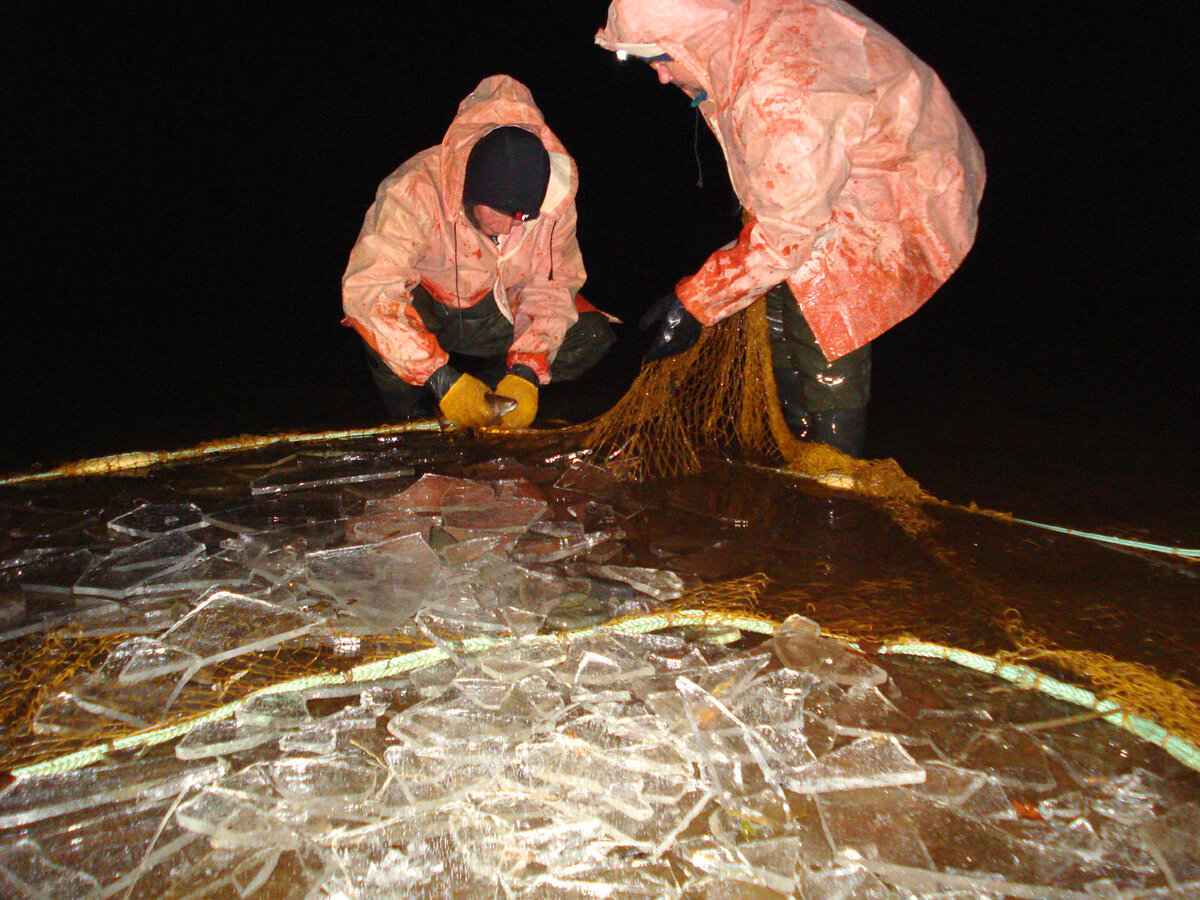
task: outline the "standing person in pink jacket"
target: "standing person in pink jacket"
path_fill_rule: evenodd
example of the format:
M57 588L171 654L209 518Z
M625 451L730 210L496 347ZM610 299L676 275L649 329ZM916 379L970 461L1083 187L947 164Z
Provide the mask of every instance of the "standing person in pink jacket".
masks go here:
M527 87L505 74L485 78L461 104L440 145L419 152L382 181L353 250L343 280L344 323L356 329L366 342L371 370L389 417L399 419L425 414L434 400L450 422L467 428L492 424L527 427L537 414L539 386L579 376L602 358L615 339L606 316L577 295L586 277L576 232L577 165L545 122ZM449 364L452 351L468 363L486 361L476 377ZM516 404L496 424L492 391Z
M674 83L690 97L721 145L746 222L736 242L712 253L703 266L650 308L640 325L658 329L646 357L653 360L684 351L710 326L765 295L777 392L788 424L798 437L826 443L853 456L862 455L870 384L870 341L914 312L951 276L973 243L985 176L982 153L973 134L935 73L878 25L840 0L612 0L606 25L595 38L603 48L648 61L664 84Z

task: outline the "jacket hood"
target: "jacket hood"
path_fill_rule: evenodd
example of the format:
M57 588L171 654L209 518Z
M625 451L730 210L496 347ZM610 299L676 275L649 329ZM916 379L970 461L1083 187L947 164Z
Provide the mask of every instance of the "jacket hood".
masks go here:
M595 34L595 43L606 49L644 58L665 53L686 70L705 91L711 95L715 86L712 72L727 71L731 47L736 43L731 39L741 16L738 0L614 0L610 5L606 26Z
M455 220L462 214L462 199L467 160L476 142L493 129L503 126L519 126L537 135L550 155L551 165L550 183L540 211L558 217L572 202L577 189L578 178L575 164L560 141L547 125L528 88L510 76L501 74L487 77L461 102L441 144L440 185L446 219Z

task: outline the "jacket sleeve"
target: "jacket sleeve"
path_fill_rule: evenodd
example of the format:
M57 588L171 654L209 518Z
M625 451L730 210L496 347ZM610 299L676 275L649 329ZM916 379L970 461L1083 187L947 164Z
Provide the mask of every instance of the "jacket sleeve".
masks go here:
M743 202L754 216L733 244L715 251L696 273L679 281L675 292L681 302L702 323L709 326L746 307L773 286L789 278L811 258L817 229L829 220L835 203L850 175L847 134L860 116L849 107L861 104L861 97L833 92L780 96L781 89L737 98L733 107L733 145L738 147L748 196Z
M548 221L540 227L541 233L535 248L535 257L532 276L519 290L514 308L514 338L507 356L508 365L524 364L536 373L541 384L550 382L549 368L561 345L566 332L578 319L574 299L586 280L586 274L576 233L577 213L572 202L561 218Z
M448 356L424 325L412 302L412 288L421 280L416 267L424 253L436 224L430 208L437 210L436 198L432 205L420 202L416 180L402 176L381 190L374 204L369 209L343 278L343 307L347 317L342 321L356 330L398 376L414 385L423 385L430 375L447 362Z

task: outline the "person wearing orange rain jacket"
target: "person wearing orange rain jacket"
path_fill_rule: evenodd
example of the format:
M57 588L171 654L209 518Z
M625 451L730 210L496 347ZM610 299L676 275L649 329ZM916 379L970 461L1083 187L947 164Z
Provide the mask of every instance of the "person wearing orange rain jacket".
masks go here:
M870 342L918 309L956 270L973 243L986 172L979 144L936 74L875 22L840 0L611 0L606 26L596 34L597 45L650 63L663 83L674 83L687 93L720 143L746 223L735 243L713 252L697 272L679 281L673 294L653 304L640 324L658 329L646 359L662 358L689 348L707 327L765 295L777 391L787 422L798 437L820 441L855 456L862 455L870 381Z
M443 416L459 426L526 427L537 414L539 385L577 377L601 359L615 340L607 318L577 294L587 277L576 235L577 166L543 118L527 87L505 74L485 78L460 104L441 144L414 155L382 182L353 249L343 279L344 323L356 329L366 343L371 371L390 418L408 418L430 412L422 406L435 399ZM450 365L450 352L461 355L463 368L473 361L490 361L475 375ZM516 404L496 422L498 406L491 392Z

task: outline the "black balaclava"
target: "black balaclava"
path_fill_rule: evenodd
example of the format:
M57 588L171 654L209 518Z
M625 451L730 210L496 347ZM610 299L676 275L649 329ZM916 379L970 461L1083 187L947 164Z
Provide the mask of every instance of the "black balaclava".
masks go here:
M483 204L510 215L524 214L530 217L537 217L546 193L550 172L549 156L540 139L531 132L517 126L502 126L489 132L474 145L467 160L462 200L467 209L476 204Z

